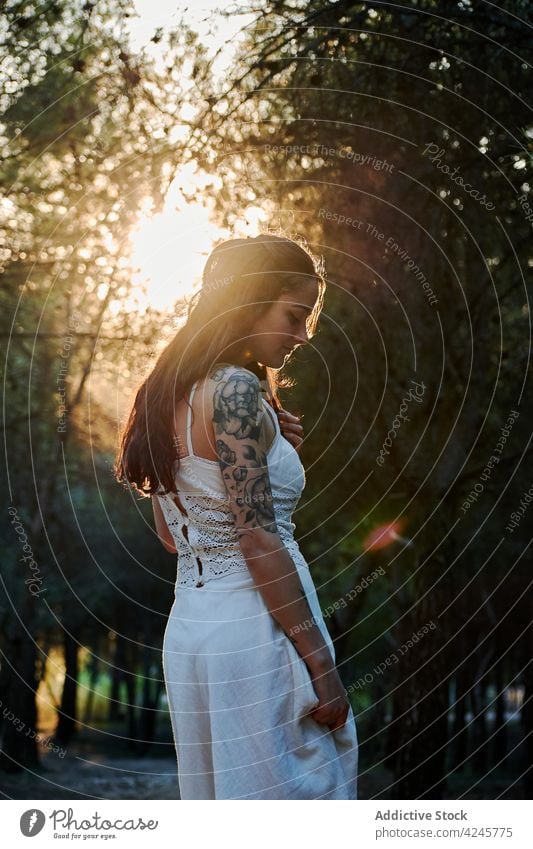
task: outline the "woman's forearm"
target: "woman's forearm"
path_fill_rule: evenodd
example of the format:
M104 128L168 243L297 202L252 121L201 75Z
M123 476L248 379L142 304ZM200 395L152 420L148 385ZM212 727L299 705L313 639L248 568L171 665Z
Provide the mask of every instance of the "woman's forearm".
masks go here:
M241 542L241 547L251 574L271 614L294 645L313 675L323 674L336 666L320 629L316 624L296 567L292 558L278 536L275 533L272 537L272 544L267 547L263 544L259 547Z

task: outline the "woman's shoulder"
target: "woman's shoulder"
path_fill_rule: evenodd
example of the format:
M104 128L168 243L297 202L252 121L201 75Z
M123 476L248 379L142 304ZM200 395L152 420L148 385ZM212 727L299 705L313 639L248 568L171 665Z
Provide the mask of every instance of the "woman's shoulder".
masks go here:
M244 381L255 388L258 382L258 378L252 371L241 365L229 363L216 363L204 376L195 381L194 386L195 394L202 398L202 402L206 409L212 406L214 396L223 393L230 393L237 388L236 383Z
M208 399L207 404L211 408L214 399L222 395L227 397L235 393L242 393L246 396L251 392L253 396L259 396L271 403L267 384L252 370L240 364L220 362L214 365L205 377L197 381L197 387L201 395Z
M260 383L259 377L250 369L242 365L230 363L221 362L215 364L210 370L206 376L205 381L209 380L218 383L222 381L239 378L249 381L255 384Z

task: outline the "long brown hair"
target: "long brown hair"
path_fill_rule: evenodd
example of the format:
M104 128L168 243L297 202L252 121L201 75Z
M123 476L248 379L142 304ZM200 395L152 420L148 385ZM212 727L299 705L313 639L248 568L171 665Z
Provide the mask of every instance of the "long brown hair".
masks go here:
M302 237L281 235L266 232L254 237L224 240L214 248L206 261L201 288L189 299L187 320L160 354L152 370L137 389L134 401L120 440L114 471L116 480L130 484L143 495L152 496L156 491L176 492L175 471L179 459L174 437L174 415L177 401L186 395L188 388L196 381L207 376L217 362L223 361L226 348L248 336L254 323L282 293L297 291L307 284L318 285L319 295L307 320L308 337L315 335L326 286L323 259L315 257ZM280 406L277 390L294 385L294 381L279 375L279 370L250 363L248 367L266 380L276 408Z

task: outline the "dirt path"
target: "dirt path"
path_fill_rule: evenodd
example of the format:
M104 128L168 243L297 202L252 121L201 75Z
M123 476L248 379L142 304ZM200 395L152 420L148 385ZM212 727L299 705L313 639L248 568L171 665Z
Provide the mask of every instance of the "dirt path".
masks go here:
M41 770L33 773L27 771L13 774L0 774L0 798L19 799L179 799L176 758L134 757L107 757L99 753L83 753L77 754L69 752L67 758L61 759L52 753L43 758Z

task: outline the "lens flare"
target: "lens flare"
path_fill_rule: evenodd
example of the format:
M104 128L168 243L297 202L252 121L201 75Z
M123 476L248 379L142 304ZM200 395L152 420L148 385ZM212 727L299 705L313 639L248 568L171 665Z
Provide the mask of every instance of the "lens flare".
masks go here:
M413 545L411 540L400 535L400 531L402 531L406 523L406 519L400 519L395 521L381 524L368 533L363 541L362 546L365 552L379 550L395 542L402 542L407 545Z

